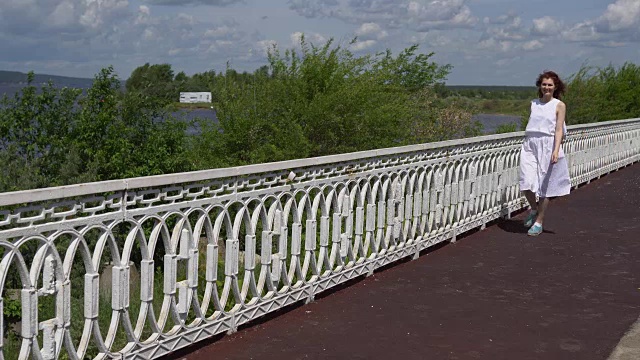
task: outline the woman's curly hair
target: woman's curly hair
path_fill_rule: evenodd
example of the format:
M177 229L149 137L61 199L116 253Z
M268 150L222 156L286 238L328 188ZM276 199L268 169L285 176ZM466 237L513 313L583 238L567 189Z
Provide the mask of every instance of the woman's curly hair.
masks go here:
M546 70L538 76L536 82L536 86L538 89L538 95L541 99L543 95L541 88L541 84L544 79L551 79L554 83L555 89L553 94L554 98L560 99L565 92L566 86L557 73L553 72L555 71Z

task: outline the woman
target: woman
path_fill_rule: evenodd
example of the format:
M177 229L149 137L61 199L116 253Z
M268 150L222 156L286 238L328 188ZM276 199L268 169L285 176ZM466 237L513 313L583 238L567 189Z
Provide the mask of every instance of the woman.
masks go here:
M531 209L524 223L526 227L530 227L527 235L536 236L542 233L545 214L550 198L569 194L571 188L567 162L561 145L566 129L565 124L566 106L560 99L565 90L565 85L554 71L546 71L540 74L536 82L539 97L531 102L531 114L525 132L525 138L521 149L520 160L520 188L530 205ZM537 194L540 202L535 202Z

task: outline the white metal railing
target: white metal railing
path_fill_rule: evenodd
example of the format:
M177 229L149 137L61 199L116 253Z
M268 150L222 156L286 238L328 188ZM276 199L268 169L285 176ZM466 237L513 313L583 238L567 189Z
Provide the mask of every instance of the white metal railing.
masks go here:
M403 258L419 256L420 251L440 242L454 240L455 236L524 207L518 188L519 153L523 132L257 165L84 184L0 194L0 274L1 288L0 313L13 311L14 318L0 321L2 356L25 358L156 358L221 332L233 332L242 324L298 301L309 301L322 291ZM574 186L640 160L640 118L571 127L564 145Z

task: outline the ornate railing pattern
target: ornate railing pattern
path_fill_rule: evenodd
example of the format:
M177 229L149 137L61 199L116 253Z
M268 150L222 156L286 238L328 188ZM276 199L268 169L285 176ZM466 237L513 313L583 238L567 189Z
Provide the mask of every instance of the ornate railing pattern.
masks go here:
M3 357L36 358L155 358L222 332L234 332L240 325L295 302L311 300L320 292L405 257L418 257L420 251L444 241L455 241L456 236L524 207L517 183L522 132L250 166L94 183L0 194L0 276L2 295L0 310L17 300L21 303L18 348L9 351L7 337L0 338ZM574 186L640 160L640 118L571 127L564 145ZM0 324L3 334L16 323L4 319Z

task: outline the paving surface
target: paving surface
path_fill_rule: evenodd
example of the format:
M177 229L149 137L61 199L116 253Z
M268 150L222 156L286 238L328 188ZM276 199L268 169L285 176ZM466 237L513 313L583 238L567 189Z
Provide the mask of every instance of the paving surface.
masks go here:
M173 358L193 360L206 359L560 359L606 359L640 315L640 163L605 176L575 191L569 196L552 201L549 209L544 233L536 238L527 237L521 223L524 213L511 220L502 220L484 230L472 234L411 261L394 266L306 305L300 306L264 322L245 328L230 336L222 336L203 345L199 344L175 354Z

